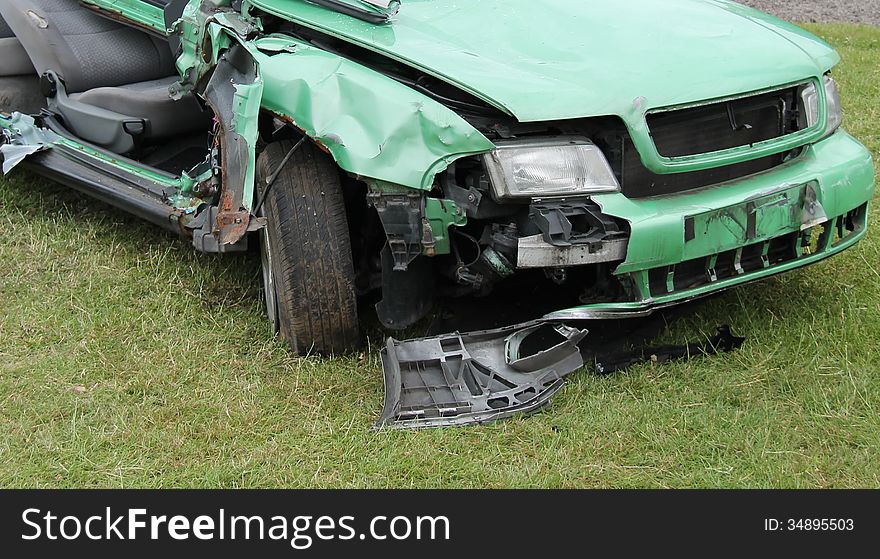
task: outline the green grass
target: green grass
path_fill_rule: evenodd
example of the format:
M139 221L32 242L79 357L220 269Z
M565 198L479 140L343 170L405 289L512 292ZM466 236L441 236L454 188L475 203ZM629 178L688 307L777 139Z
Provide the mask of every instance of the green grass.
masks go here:
M365 357L331 360L293 358L267 331L260 302L258 260L250 256L217 258L198 255L184 242L34 176L18 172L0 186L0 486L51 487L703 487L843 487L880 485L880 225L874 212L870 236L856 248L820 265L732 291L706 304L665 334L667 340L689 340L727 321L749 337L742 351L714 358L654 367L647 365L606 379L579 372L545 413L477 428L412 432L369 432L382 404L383 385L375 338ZM845 25L811 26L838 47L846 60L837 73L845 99L848 129L880 156L880 29Z

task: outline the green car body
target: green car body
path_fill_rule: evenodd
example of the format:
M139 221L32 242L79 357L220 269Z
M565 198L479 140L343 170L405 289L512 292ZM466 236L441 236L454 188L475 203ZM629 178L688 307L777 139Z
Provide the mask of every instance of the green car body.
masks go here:
M580 246L545 239L541 253L558 281L576 261L606 266L609 279L620 282L616 294L577 302L550 315L560 320L637 314L816 262L852 246L865 235L867 207L874 190L874 169L869 152L842 129L832 126L826 77L840 59L829 45L799 28L727 0L632 1L595 3L558 0L406 0L387 9L356 0L342 2L377 19L359 18L304 0L191 0L176 23L167 26L163 3L147 0L83 0L85 4L152 32L179 37L177 92L202 91L228 50L237 45L256 63L257 75L237 84L228 107L216 107L243 143L241 184L235 186L233 214L245 219L217 244L235 246L246 232L257 230L255 172L260 136L267 121L293 126L327 151L347 174L368 186L368 199L381 213L390 245L395 246L394 271L405 272L416 257L453 258L455 230L500 221L505 200L488 201L495 213L484 214L475 201L492 190L476 178L458 183L455 196L444 185L468 162L476 167L500 145L523 137L572 136L599 144L621 183L626 181L612 151L618 140L648 180L636 195L621 189L588 193L589 215L619 226L616 244L597 239ZM776 137L706 152L670 154L659 149L649 121L677 111L696 111L790 90L799 102L811 84L817 97L812 121ZM179 226L195 218L206 200L197 186L209 177L195 172L169 177L64 138L46 138L47 145L60 145L174 190L169 218ZM500 281L518 270L506 259L489 261ZM409 220L395 221L382 211L394 205L414 208ZM515 202L520 213L542 200L558 213L559 196ZM649 189L675 175L687 188ZM28 122L0 118L0 127L21 132ZM732 129L751 130L729 109ZM743 169L714 180L718 169ZM478 291L487 285L462 274ZM608 125L614 140L602 140ZM687 176L707 177L691 184Z

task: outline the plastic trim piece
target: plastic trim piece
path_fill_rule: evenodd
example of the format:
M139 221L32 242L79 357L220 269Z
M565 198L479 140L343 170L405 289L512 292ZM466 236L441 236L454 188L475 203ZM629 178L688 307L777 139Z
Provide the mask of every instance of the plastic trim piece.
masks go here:
M390 338L381 354L385 376L386 395L383 413L375 426L406 429L457 426L480 424L535 411L548 404L551 397L563 386L565 377L584 366L578 344L589 332L559 324L554 325L538 321L522 325L467 334L454 334L402 342ZM529 337L540 336L545 327L555 339L551 346L528 355L521 350Z

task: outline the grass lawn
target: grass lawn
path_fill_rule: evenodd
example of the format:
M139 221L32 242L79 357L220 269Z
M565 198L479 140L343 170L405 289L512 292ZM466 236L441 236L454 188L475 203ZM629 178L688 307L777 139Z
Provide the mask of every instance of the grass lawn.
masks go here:
M742 350L732 354L657 367L646 365L606 378L577 373L546 413L477 428L408 432L369 432L369 427L382 408L383 386L375 338L363 357L329 360L294 357L270 334L263 318L257 257L214 258L197 254L184 242L32 175L17 171L0 188L0 487L694 487L843 487L880 485L880 224L874 211L870 235L858 247L820 265L732 291L701 306L664 336L671 341L692 339L726 321L750 339ZM845 97L846 127L880 157L880 29L847 25L810 26L840 49L845 61L836 74Z

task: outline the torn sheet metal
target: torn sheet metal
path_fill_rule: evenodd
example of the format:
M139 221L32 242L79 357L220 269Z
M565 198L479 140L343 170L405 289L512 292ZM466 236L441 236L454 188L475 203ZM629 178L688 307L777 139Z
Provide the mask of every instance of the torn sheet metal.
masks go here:
M253 198L255 170L255 154L258 131L257 127L263 84L257 73L257 66L246 50L236 43L221 56L203 95L219 121L221 137L223 187L214 233L221 245L235 244L247 233L250 219L250 209Z
M37 127L34 119L30 116L16 112L8 117L0 116L3 121L2 132L2 141L0 141L0 155L2 155L2 171L4 176L30 155L51 148L58 137L55 133Z
M33 154L46 148L48 146L40 145L21 145L5 144L0 147L0 155L2 155L2 170L4 175L8 174L16 166L28 156Z
M467 334L453 334L403 342L390 339L382 353L386 390L385 407L375 427L422 428L480 424L538 410L547 404L552 396L563 386L565 377L581 368L584 363L577 345L589 332L560 324L552 325L537 322L529 324ZM526 346L537 342L543 349L532 352L526 351Z
M182 50L177 60L177 67L184 79L172 90L175 97L197 88L219 59L222 52L237 43L246 48L256 62L263 87L260 92L249 92L249 99L298 128L332 155L342 169L360 177L423 190L431 189L436 174L460 157L488 152L496 147L492 142L451 109L407 86L365 66L286 35L273 34L254 39L259 30L259 21L239 14L211 9L207 5L192 2L182 15Z

